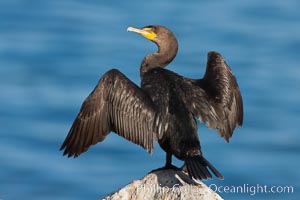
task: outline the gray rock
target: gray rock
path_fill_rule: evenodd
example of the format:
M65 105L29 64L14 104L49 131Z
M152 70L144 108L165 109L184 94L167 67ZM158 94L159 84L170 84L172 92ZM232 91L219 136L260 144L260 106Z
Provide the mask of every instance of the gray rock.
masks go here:
M223 200L220 196L203 183L191 179L184 173L180 171L176 170L161 170L150 173L141 179L140 180L136 180L115 192L112 193L101 199L106 200L205 200Z

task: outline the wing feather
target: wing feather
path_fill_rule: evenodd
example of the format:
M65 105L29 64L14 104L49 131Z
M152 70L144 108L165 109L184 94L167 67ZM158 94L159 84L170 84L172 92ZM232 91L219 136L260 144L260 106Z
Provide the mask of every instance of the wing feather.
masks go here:
M228 65L226 63L222 55L216 52L209 52L206 72L203 79L196 80L192 80L191 84L192 90L185 89L186 93L186 101L190 102L189 107L190 111L202 122L206 123L208 127L217 129L220 136L224 138L228 142L236 126L242 126L243 120L243 106L242 97L236 79Z
M152 101L147 94L117 70L113 69L106 73L100 80L98 84L90 95L86 99L83 103L81 108L64 142L61 147L61 150L64 150L64 155L73 156L75 157L88 150L90 146L104 140L107 135L112 131L113 131L126 139L141 146L149 152L153 152L153 144L157 137L158 131L155 107Z

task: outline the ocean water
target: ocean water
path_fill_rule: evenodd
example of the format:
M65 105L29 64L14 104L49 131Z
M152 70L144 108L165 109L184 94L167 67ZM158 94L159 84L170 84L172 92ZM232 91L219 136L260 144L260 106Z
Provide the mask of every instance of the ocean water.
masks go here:
M199 128L199 134L205 157L215 165L226 178L222 181L214 179L204 182L214 188L218 186L218 193L226 199L284 199L295 200L300 198L300 137L299 133L300 115L300 4L298 0L248 1L181 1L177 0L155 1L144 1L58 0L47 1L29 0L1 0L0 5L0 194L0 199L6 200L21 199L27 200L44 199L98 199L136 179L141 178L150 171L164 165L165 155L157 144L153 155L149 155L142 149L113 134L109 135L104 142L93 147L86 153L76 159L63 157L59 149L84 99L92 90L101 76L110 68L117 68L139 85L139 65L145 55L156 50L155 45L135 34L126 32L128 26L140 27L151 24L159 24L169 27L177 37L179 42L179 51L177 57L168 68L188 77L201 78L205 70L207 51L214 50L222 53L238 79L244 102L244 126L236 130L229 145L217 135L216 131L208 129L202 123ZM233 188L241 186L247 189L242 192L234 192ZM269 192L262 192L259 186L266 187ZM175 160L176 165L181 166L183 162ZM232 191L225 191L224 187L229 187ZM286 186L291 187L290 191L284 190ZM273 192L269 191L274 185Z

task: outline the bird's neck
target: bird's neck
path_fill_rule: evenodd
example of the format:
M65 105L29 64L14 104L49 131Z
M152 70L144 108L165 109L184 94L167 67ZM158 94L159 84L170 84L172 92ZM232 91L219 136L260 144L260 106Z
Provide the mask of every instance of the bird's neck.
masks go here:
M158 52L150 54L147 55L143 60L141 64L140 73L141 76L150 70L154 68L160 67L163 68L167 66L175 57L177 53L178 49L178 46L177 41L174 42L167 45L161 46L158 45Z

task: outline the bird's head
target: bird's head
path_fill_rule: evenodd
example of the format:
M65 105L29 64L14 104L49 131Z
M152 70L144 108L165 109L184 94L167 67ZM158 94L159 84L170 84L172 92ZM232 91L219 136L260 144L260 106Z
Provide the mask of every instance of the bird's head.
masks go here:
M151 41L157 44L158 47L161 48L166 47L173 46L177 48L178 43L177 42L176 38L172 32L170 30L163 26L157 25L150 25L142 28L138 28L130 27L127 28L127 31L134 32L139 34Z
M172 32L170 30L163 26L157 25L150 25L142 28L138 28L130 27L127 28L127 31L134 32L139 34L151 41L155 43L158 47L158 52L147 55L143 60L142 64L141 65L141 74L145 74L144 73L152 68L159 67L164 67L168 65L175 57L177 53L178 49L178 43L176 38Z

